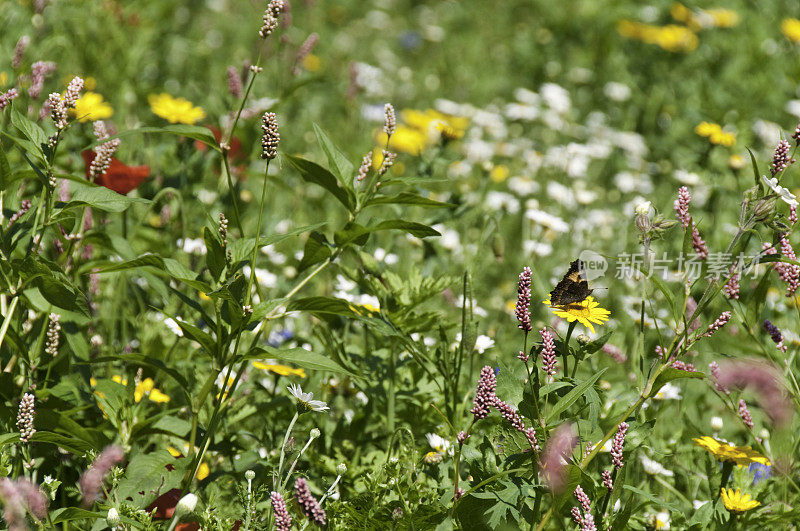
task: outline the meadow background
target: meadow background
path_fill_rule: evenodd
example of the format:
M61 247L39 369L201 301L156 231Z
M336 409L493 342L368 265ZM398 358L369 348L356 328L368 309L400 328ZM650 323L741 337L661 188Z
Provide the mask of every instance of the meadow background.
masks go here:
M791 287L797 280L790 206L798 183L794 166L771 173L786 190L765 185L779 140L791 138L800 117L800 9L791 2L529 2L293 1L280 11L276 30L261 39L264 1L0 0L0 93L20 92L0 113L2 192L0 435L0 494L10 528L145 529L299 529L315 524L308 496L325 499L326 524L333 529L678 529L793 528L800 517L797 419L776 409L796 410L800 307ZM609 270L590 284L608 319L571 326L541 302L585 249L605 258ZM97 182L125 196L86 183L97 118L121 139L115 158L148 177L123 189L113 181L137 173L114 166ZM536 449L514 424L512 413L479 419L470 410L483 366L496 372L498 396L535 428ZM57 129L43 105L51 92L62 93L76 75L85 86L54 151L45 145ZM673 203L684 185L691 194L691 217L711 254L699 261L703 274L687 281L677 257L694 258L702 246L676 219ZM758 256L763 242L776 245L778 261L742 274L737 298L726 289L731 255ZM667 276L633 275L627 257L644 249L669 260ZM531 333L518 329L518 278L524 267L531 267ZM275 112L280 133L279 156L264 164L261 141L263 112ZM387 146L398 158L379 180L386 102L397 110L397 127ZM542 367L542 329L550 327L559 357L553 378ZM751 377L714 377L708 365L745 361L753 363ZM546 459L564 425L576 436L548 467ZM37 61L53 62L37 97L30 95ZM309 397L286 389L297 384L329 409L294 413ZM281 520L273 492L285 499L294 524ZM375 163L364 181L355 178L367 152ZM658 356L657 347L681 357L682 367ZM700 337L726 311L729 323ZM590 511L574 493L579 485L592 501ZM602 472L613 472L613 490L604 485ZM306 477L311 495L295 483ZM553 480L565 465L564 485Z

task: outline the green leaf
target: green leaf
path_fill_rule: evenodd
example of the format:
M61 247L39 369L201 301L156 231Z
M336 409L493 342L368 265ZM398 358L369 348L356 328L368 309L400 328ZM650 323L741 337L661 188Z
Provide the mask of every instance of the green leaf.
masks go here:
M324 261L332 255L330 245L324 235L315 231L309 235L304 247L303 258L302 258L297 270L302 271L313 265Z
M10 166L3 148L0 144L0 191L5 190L13 179Z
M301 177L307 182L319 185L329 192L351 212L355 210L355 194L349 189L343 188L335 176L328 170L312 162L299 157L282 154L283 158L300 173Z
M216 357L217 353L217 346L215 341L212 336L196 327L185 322L173 318L187 337L198 342L210 355Z
M72 181L70 186L71 192L71 198L64 208L71 208L85 205L107 212L123 212L136 203L149 205L150 201L146 199L126 196L117 193L105 187L87 182L80 182Z
M609 338L614 332L608 332L599 338L592 341L586 344L581 346L580 351L585 355L589 355L594 353L603 347L607 342Z
M583 381L564 396L557 402L549 413L547 419L547 423L549 424L558 418L559 415L579 399L587 389L593 385L608 368L603 368L592 376Z
M75 454L81 455L85 455L93 449L92 445L84 441L74 438L47 431L37 431L29 440L41 443L49 443Z
M364 207L376 205L389 204L396 204L413 205L423 207L432 207L456 208L458 205L433 200L413 192L402 192L398 194L390 196L384 195L374 197L365 203Z
M746 148L749 154L751 160L754 177L755 186L759 188L759 192L761 189L761 185L760 174L755 156L754 155L750 148Z
M116 272L139 269L144 267L153 268L154 272L161 275L165 275L180 281L202 292L207 293L213 290L208 284L195 278L196 274L192 271L173 259L163 258L154 254L146 254L137 258L123 262L108 262L104 264L93 264L91 269L85 271L86 275L90 272L105 273Z
M374 232L388 230L400 230L408 233L415 237L422 238L441 235L438 231L426 225L420 223L396 219L383 221L370 227L366 227L355 224L351 224L347 230L337 232L334 236L334 240L337 245L342 246L359 239L363 236Z
M258 360L268 358L273 358L285 362L291 363L304 369L312 370L327 371L357 377L357 376L329 358L324 356L301 348L281 349L270 347L254 347L245 357L245 359L254 360Z
M0 435L0 448L13 443L19 442L20 438L20 434L15 432L13 433L9 433Z
M42 145L46 145L48 142L48 138L44 131L36 124L15 109L12 109L11 120L14 126L21 131L23 135L35 145L39 152L34 155L43 156Z
M704 378L705 374L701 372L690 371L686 371L670 367L668 367L661 372L656 379L648 396L651 397L655 396L665 384L676 379L691 378Z
M332 171L338 178L341 184L346 188L351 188L353 179L355 175L354 165L349 160L318 125L315 122L313 126L318 140L328 160L328 164Z
M324 222L298 227L286 233L260 237L258 243L258 248L276 244L293 236L307 232L314 231L327 225ZM232 261L235 263L250 257L252 253L252 245L256 238L243 238L229 241L229 246L232 256Z
M146 506L156 497L156 493L162 493L178 487L190 459L177 459L165 450L159 450L150 454L138 454L133 457L126 468L125 473L117 488L116 495L121 499L131 498L136 506ZM141 497L144 492L144 499Z
M217 238L207 227L203 227L203 236L206 248L206 263L214 280L218 281L222 273L226 266L226 261L225 252Z
M631 516L635 505L631 496L624 502L621 502L621 510L617 514L609 531L624 531L628 529L627 523Z
M678 505L668 502L663 499L643 490L637 488L630 485L624 485L624 489L634 493L653 503L655 507L664 508L679 515L684 513Z
M326 314L331 315L338 315L348 317L354 317L356 316L351 307L350 303L342 299L330 297L309 297L295 300L291 302L287 305L287 311L301 311L308 312L315 315Z
M140 134L147 134L151 133L168 134L183 136L197 140L204 143L216 151L220 151L219 144L214 137L210 129L205 127L183 124L174 124L161 127L154 127L150 126L124 131L103 140L95 142L85 147L84 149L91 149L102 143L115 138L120 138Z

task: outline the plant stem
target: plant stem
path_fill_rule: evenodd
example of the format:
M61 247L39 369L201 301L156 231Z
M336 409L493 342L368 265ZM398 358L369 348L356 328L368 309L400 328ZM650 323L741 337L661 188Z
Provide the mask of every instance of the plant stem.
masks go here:
M256 230L253 245L253 249L251 261L251 269L246 298L246 304L250 303L252 295L252 288L255 277L257 251L259 247L259 242L261 230L264 207L265 200L270 159L267 159L264 174L264 180L262 186L261 200Z
M568 367L569 343L571 336L576 325L578 321L573 321L569 323L568 329L563 345L562 357L564 368L564 375L569 374Z
M285 454L285 448L294 425L299 417L299 413L297 411L291 421L288 427L283 440L281 447L278 471L277 472L277 476L273 475L273 487L275 491L278 491L278 487L282 471Z

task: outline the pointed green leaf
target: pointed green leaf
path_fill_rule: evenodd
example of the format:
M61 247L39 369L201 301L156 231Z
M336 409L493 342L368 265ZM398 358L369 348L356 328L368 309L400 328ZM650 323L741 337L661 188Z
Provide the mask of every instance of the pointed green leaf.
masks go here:
M244 358L250 360L275 359L292 364L304 369L313 370L326 371L353 376L357 376L329 358L325 356L300 348L281 349L269 347L257 347L252 349Z
M398 194L390 196L386 195L375 196L364 205L365 207L370 206L388 204L398 204L413 205L423 207L438 208L442 207L447 208L456 208L458 205L433 200L413 192L402 192Z
M328 160L328 164L333 174L337 176L342 185L347 188L351 188L353 179L355 175L354 165L348 159L319 126L315 122L314 127L317 138Z
M608 368L603 368L592 376L583 381L574 388L559 400L548 414L547 419L548 425L558 419L559 415L573 404L583 395L586 390L594 384L607 369Z
M329 192L352 213L355 207L355 194L350 190L342 187L337 179L331 172L317 164L299 157L283 154L282 157L299 172L302 178L307 182L319 185Z
M677 379L690 378L697 378L701 379L705 377L705 374L701 372L691 371L686 371L670 367L668 367L660 373L653 384L651 391L649 395L651 397L656 396L662 387L669 382Z

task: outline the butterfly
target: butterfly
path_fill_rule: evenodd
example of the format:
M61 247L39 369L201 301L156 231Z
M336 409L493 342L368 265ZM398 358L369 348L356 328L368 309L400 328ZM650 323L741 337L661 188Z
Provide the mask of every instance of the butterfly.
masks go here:
M589 289L583 264L579 258L570 263L569 269L563 278L550 293L550 305L561 310L580 309L582 308L581 302L585 300L594 290Z

